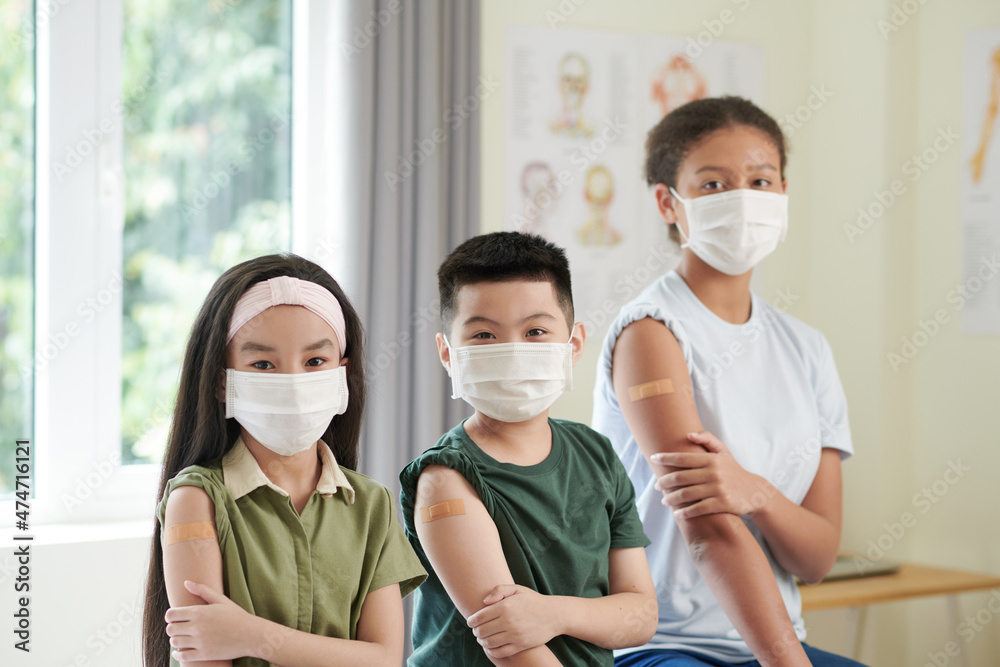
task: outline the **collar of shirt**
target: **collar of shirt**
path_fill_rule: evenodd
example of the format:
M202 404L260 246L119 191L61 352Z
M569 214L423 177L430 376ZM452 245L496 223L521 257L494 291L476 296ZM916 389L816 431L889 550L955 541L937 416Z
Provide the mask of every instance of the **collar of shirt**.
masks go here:
M234 498L238 499L261 486L266 486L285 497L290 496L286 491L274 483L266 476L253 456L240 437L227 454L223 457L222 468L224 485ZM319 441L318 448L321 464L321 474L315 490L328 499L342 487L350 504L354 503L355 491L338 464L333 453L323 441Z

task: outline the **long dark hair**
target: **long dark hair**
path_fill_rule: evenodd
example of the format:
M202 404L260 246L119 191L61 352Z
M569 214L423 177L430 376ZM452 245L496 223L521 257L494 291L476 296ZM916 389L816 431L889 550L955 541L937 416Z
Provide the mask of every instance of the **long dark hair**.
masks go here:
M165 452L157 500L162 499L167 482L188 466L208 464L220 460L235 443L240 433L239 423L225 418L225 407L218 397L219 379L225 375L225 352L228 329L237 301L254 284L276 277L289 276L315 283L330 291L340 304L344 314L346 339L342 356L348 358L347 377L350 400L346 412L333 418L322 438L331 448L339 464L353 470L358 466L358 447L366 396L366 386L363 330L360 319L338 283L322 268L309 260L290 254L276 254L248 260L226 271L212 287L194 323L184 357L175 409ZM144 614L143 655L145 667L168 667L171 648L165 630L164 615L169 607L163 571L163 554L160 539L161 529L157 520L152 541Z

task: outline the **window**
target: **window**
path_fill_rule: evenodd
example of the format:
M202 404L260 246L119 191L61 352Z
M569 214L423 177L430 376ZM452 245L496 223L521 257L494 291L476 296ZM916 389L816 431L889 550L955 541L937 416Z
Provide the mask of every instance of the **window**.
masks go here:
M291 249L291 89L292 9L290 0L258 0L237 3L178 0L151 3L145 0L126 0L123 4L122 98L125 193L125 212L122 247L121 461L125 464L159 462L164 447L178 382L178 370L192 322L209 288L224 270L251 257Z
M34 368L33 321L34 280L34 35L31 0L14 0L0 4L0 25L3 31L2 55L0 59L0 137L4 138L0 143L0 498L9 494L14 490L15 441L32 437Z
M30 436L34 446L32 524L150 519L185 343L196 311L212 283L232 264L262 254L290 249L335 271L342 251L327 212L333 159L324 130L337 98L331 70L345 65L338 49L325 38L337 7L322 0L107 0L87 2L11 0L0 4L0 134L0 409L0 526L12 524L14 511L9 497L15 438Z

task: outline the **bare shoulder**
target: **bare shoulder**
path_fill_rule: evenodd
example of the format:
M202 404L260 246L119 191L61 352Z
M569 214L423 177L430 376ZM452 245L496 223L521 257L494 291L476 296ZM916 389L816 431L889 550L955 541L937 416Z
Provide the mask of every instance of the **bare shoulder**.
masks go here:
M416 493L417 504L432 503L455 498L480 500L478 494L463 474L452 468L441 465L428 465L421 473L418 479Z
M167 500L165 516L167 525L208 520L214 519L214 504L207 492L200 487L187 485L175 488L169 495Z
M617 338L614 352L616 357L620 354L642 356L654 356L650 353L666 351L680 353L680 345L668 326L661 321L651 317L646 317L635 321L626 326Z

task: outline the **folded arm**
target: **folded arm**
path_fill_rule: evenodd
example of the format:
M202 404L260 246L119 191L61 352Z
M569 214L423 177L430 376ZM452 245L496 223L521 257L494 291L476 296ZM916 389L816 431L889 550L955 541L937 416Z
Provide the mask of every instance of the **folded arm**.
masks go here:
M772 486L773 491L764 505L753 514L753 520L764 536L776 560L781 566L807 583L817 583L823 579L835 562L840 540L842 505L841 460L839 450L825 447L821 453L819 468L811 486L800 506L792 502Z
M725 612L762 665L809 665L808 660L798 640L764 553L738 516L731 513L713 513L690 518L677 517L677 524L686 541L694 563ZM627 423L655 475L662 476L678 469L650 462L650 456L660 452L706 452L705 448L689 440L686 434L703 430L694 400L689 371L677 340L664 324L648 317L628 325L618 338L613 355L613 380L615 392ZM632 401L629 388L664 379L671 379L675 391Z
M447 467L433 465L424 469L418 480L414 520L422 548L452 601L466 620L486 606L486 598L499 586L514 586L514 581L506 562L496 526L475 490L460 473ZM524 603L521 620L536 619L528 641L533 647L511 655L500 649L507 644L483 647L485 654L495 665L556 667L560 664L554 655L544 644L557 634L543 610L545 597L523 588L516 596L518 604ZM465 513L422 520L421 510L448 501L461 501ZM506 638L524 643L525 637L520 635ZM481 646L486 641L479 637Z
M166 614L167 628L176 659L182 662L194 661L199 667L230 667L234 658L253 657L276 663L306 667L337 666L352 667L400 664L403 656L403 609L398 583L369 592L363 603L357 630L357 640L331 638L302 632L250 614L223 594L222 558L217 538L186 540L164 546L164 570L171 607ZM168 498L165 526L214 520L214 507L208 495L201 488L186 486L174 490Z

